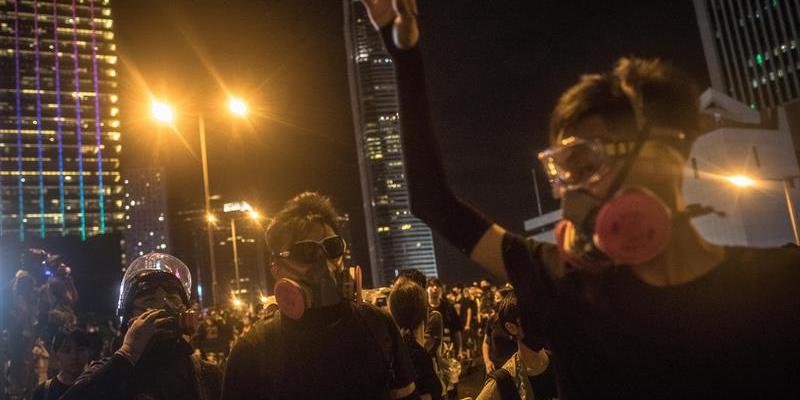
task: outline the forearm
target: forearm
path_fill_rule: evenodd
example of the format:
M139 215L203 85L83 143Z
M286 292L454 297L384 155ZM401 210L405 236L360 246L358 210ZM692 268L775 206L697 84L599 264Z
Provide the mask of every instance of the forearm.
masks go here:
M439 233L468 256L492 223L481 214L455 196L447 183L429 110L425 76L421 55L418 49L400 50L395 47L391 38L391 26L381 31L386 46L393 58L395 63L400 111L400 125L407 183L412 213Z
M489 346L488 344L485 340L482 345L482 356L485 364L487 364L491 362L489 351Z

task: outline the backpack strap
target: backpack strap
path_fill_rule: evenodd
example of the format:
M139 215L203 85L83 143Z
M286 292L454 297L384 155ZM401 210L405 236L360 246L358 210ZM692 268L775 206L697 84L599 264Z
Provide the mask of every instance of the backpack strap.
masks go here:
M498 391L502 400L519 400L520 396L513 378L509 371L503 368L498 368L492 372L487 380L492 379L496 382Z

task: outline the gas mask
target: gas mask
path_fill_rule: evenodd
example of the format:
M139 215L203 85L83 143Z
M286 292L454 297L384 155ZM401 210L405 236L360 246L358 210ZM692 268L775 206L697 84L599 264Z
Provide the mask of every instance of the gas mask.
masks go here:
M600 271L612 265L636 265L648 262L662 253L670 241L674 219L684 215L674 215L662 198L643 186L628 183L624 185L628 179L633 165L641 155L651 156L667 148L671 151L685 145L685 134L674 129L651 127L644 116L641 98L636 90L623 80L619 86L631 103L636 125L635 137L627 140L609 141L586 139L570 136L562 139L564 131L560 136L558 145L542 152L539 156L556 194L561 195L563 218L556 226L556 243L563 260L575 268L592 271ZM615 170L620 161L622 165L602 198L592 194L589 188Z
M343 256L346 248L344 240L338 236L330 236L318 242L309 240L294 243L288 250L273 254L273 264L274 272L280 271L282 277L275 283L275 296L281 313L291 319L299 320L308 309L328 307L338 304L343 300L355 300L360 291L361 272L359 267L346 268L336 265L334 261ZM291 266L292 261L310 266L302 275Z

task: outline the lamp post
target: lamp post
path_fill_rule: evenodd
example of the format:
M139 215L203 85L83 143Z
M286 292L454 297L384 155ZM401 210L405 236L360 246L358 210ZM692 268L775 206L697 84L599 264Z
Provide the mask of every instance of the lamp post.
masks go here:
M213 233L213 226L216 221L216 217L212 215L210 203L210 190L205 125L205 121L202 112L196 113L198 120L198 133L200 141L201 159L201 164L203 183L204 209L206 224L207 241L209 257L209 266L211 275L212 295L212 305L216 307L218 298L218 284L217 280ZM175 114L172 107L166 102L153 99L151 107L151 112L154 119L161 123L173 126ZM247 106L245 102L239 98L231 97L228 102L229 113L241 118L247 116Z
M239 266L238 247L238 239L236 223L236 214L233 214L230 219L231 238L232 248L233 263L236 285L235 283L236 298L240 298L241 294ZM246 213L247 217L257 223L261 220L261 214L255 210L246 202L239 202L237 203L228 203L224 205L224 211L229 212Z
M776 182L781 182L783 186L784 194L785 199L790 219L791 226L794 238L795 244L800 245L800 232L798 231L797 220L792 199L791 197L790 190L794 185L794 180L800 176L788 176L782 179L766 178L758 178L759 181ZM738 187L748 187L752 186L756 183L753 179L743 175L735 175L726 178L728 181Z

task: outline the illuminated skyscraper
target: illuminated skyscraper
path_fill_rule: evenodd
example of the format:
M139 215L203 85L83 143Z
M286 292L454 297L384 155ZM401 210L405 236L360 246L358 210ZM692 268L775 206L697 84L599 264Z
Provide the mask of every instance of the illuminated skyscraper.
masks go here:
M377 286L389 284L401 269L416 268L429 276L437 276L437 269L432 232L429 228L410 213L401 146L397 96L393 64L378 35L371 25L365 9L359 0L344 0L345 31L349 76L363 199L365 210L373 284Z
M128 169L124 171L125 196L124 201L126 213L123 236L125 243L123 264L128 264L138 257L151 252L161 252L168 253L172 251L170 240L170 232L168 220L167 193L167 183L163 168L141 168L139 169Z
M694 0L697 19L713 88L756 109L779 106L800 97L800 22L800 4L795 0Z
M0 117L0 237L4 239L43 239L48 237L74 235L83 238L118 230L123 221L122 186L119 171L120 140L116 72L117 59L109 0L6 0L0 2Z

